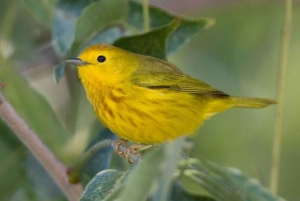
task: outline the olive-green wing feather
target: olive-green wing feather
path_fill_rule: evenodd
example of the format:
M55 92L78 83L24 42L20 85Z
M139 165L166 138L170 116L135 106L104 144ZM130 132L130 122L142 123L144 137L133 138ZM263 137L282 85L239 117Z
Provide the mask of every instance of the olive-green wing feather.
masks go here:
M212 94L224 96L228 96L228 95L220 91L213 88L209 85L203 82L186 75L181 71L174 65L168 62L158 59L150 57L138 55L140 63L138 70L132 75L132 81L135 85L151 89L163 89L167 90L174 91L189 93L208 94Z

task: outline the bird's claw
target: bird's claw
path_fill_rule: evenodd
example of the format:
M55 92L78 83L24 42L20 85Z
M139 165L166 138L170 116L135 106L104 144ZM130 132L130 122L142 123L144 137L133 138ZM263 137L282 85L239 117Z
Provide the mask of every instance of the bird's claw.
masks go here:
M126 150L124 154L124 156L127 160L129 163L134 164L136 161L132 159L134 158L138 159L140 156L139 150L143 147L145 146L143 145L135 144L133 145L132 145L128 148ZM133 156L135 157L132 157Z
M120 139L116 140L114 140L111 144L111 145L113 148L113 149L115 152L116 153L122 157L125 157L124 152L125 154L124 149L127 150L127 147L126 140ZM123 152L122 150L123 148Z
M116 153L120 156L126 159L129 163L133 164L139 159L140 155L140 153L139 152L148 145L135 144L131 145L132 146L127 147L126 140L120 139L113 141L112 144L111 144L115 152Z

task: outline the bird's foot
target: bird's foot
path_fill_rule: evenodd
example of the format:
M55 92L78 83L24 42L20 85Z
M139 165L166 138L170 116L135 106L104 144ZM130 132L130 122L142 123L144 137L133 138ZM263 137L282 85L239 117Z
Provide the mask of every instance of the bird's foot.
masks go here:
M158 146L157 145L153 145L137 144L132 144L132 145L128 147L126 143L127 141L123 139L120 139L113 141L112 144L111 144L115 152L116 153L120 156L126 159L129 163L133 164L139 160L140 156L140 152L148 149L154 146Z
M140 149L142 149L145 145L138 144L134 144L132 145L128 148L127 149L124 154L124 158L126 158L127 159L129 163L134 164L136 161L140 156Z
M116 153L123 158L127 159L128 162L132 164L133 164L138 160L140 156L139 152L139 148L144 147L144 145L133 144L129 148L126 143L128 141L123 139L119 139L114 141L113 141L111 145L113 148L113 149L115 152Z
M127 141L123 139L117 139L119 140L115 140L111 143L111 147L112 146L114 151L119 155L124 158L125 156L124 154L125 152L128 148L126 143Z
M134 164L140 157L140 152L144 151L154 146L158 146L154 144L134 144L132 145L128 148L127 149L124 154L125 158L127 159L129 163Z

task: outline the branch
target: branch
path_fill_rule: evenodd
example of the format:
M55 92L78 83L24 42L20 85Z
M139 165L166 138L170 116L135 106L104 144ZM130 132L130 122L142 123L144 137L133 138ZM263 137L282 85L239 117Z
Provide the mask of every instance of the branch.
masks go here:
M75 201L79 200L82 193L82 186L77 184L77 185L70 184L68 180L67 173L67 167L59 161L49 149L42 142L38 137L38 135L32 130L29 127L24 121L17 113L1 93L0 94L0 115L6 124L10 127L23 143L33 154L39 161L44 167L68 199L68 200ZM3 83L0 83L1 88L4 86Z

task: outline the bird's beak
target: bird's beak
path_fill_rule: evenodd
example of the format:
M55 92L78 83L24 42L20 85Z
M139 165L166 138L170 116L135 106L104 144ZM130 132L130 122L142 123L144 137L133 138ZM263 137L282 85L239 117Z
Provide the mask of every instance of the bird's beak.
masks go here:
M77 66L83 66L88 64L88 63L84 61L79 58L66 58L68 59L64 59L64 62Z

